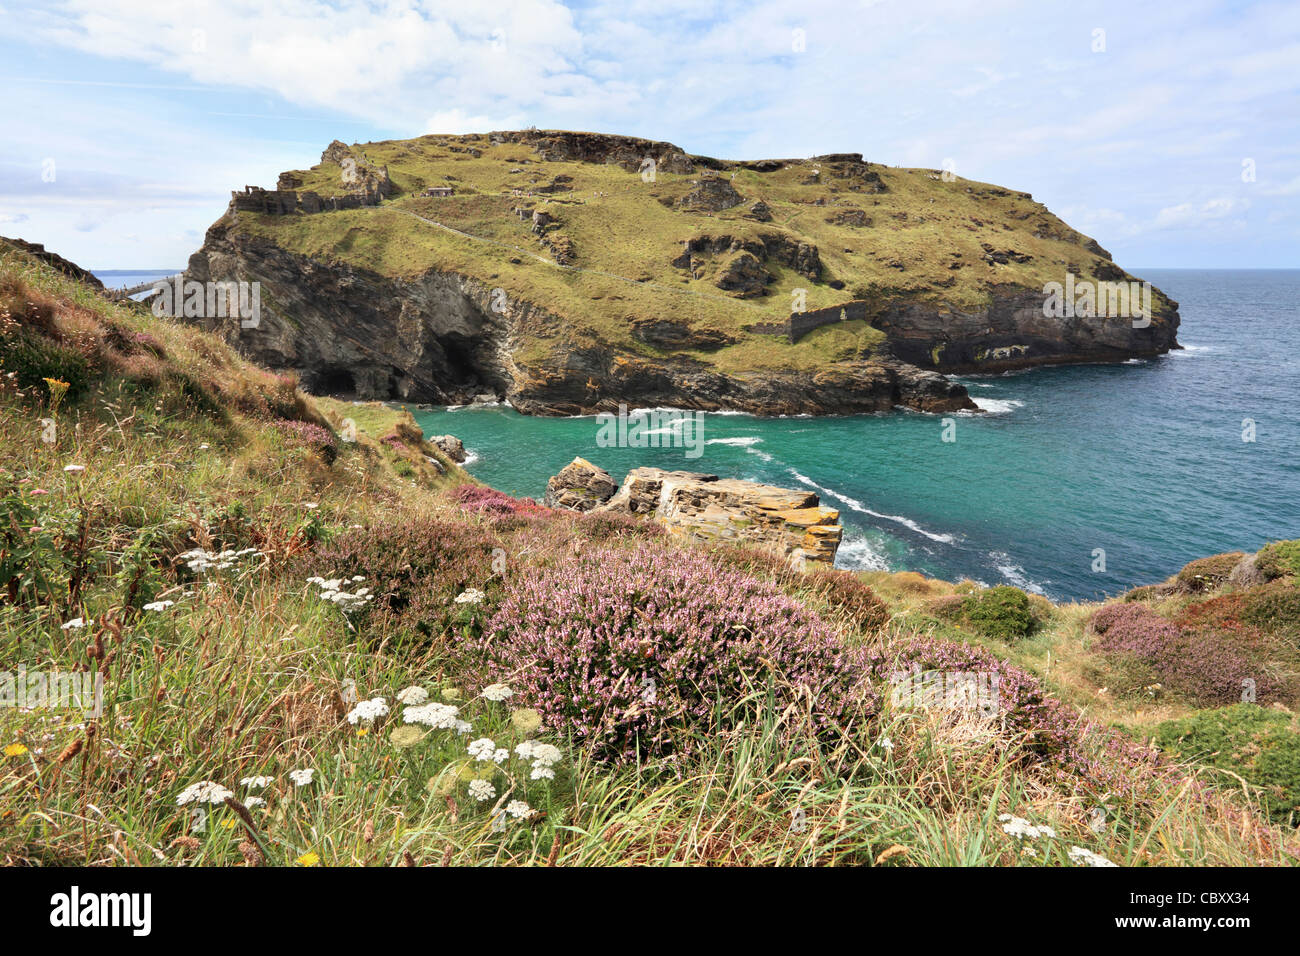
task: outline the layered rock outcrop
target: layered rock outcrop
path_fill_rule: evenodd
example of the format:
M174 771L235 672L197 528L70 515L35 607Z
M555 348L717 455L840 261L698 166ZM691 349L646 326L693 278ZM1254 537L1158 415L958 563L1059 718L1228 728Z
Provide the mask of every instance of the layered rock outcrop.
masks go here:
M598 511L637 515L655 520L673 534L708 541L751 542L788 558L796 568L808 563L832 566L842 535L838 510L821 506L817 494L707 474L646 467L632 469L618 488L608 472L579 457L549 481L544 502L549 506L584 512Z

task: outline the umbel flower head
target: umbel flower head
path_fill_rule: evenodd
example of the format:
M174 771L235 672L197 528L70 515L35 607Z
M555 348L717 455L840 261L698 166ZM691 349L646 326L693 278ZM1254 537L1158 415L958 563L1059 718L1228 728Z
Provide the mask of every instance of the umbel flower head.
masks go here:
M371 722L377 719L388 715L389 709L385 699L381 697L376 697L357 704L347 715L347 719L350 723L355 725L359 722Z
M425 688L418 686L410 686L402 690L396 695L396 699L401 703L407 705L417 705L425 703L428 699L429 695Z
M313 781L315 770L308 768L290 771L289 776L293 783L298 787L309 786Z
M1047 825L1033 825L1028 820L1009 814L1001 814L998 819L1002 822L1003 831L1019 840L1027 838L1032 840L1042 836L1055 838L1056 834L1053 828Z
M421 705L409 707L403 712L403 721L408 724L417 723L436 729L459 729L463 722L458 719L459 708L453 705L436 702L430 702Z
M182 806L191 803L202 803L219 804L223 803L227 797L233 796L233 792L212 781L200 781L184 789L177 797L176 804Z

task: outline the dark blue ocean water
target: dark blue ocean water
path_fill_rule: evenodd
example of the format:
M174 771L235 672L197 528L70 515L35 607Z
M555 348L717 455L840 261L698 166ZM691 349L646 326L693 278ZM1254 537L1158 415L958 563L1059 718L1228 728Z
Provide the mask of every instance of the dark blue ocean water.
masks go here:
M705 454L690 460L681 449L599 448L596 418L548 419L522 417L508 408L467 408L416 413L427 434L456 433L473 452L470 472L499 490L541 498L547 478L579 454L606 468L620 480L628 468L641 464L708 472L819 491L824 504L839 508L846 532L838 563L845 567L911 569L949 579L968 577L990 584L1012 583L1062 599L1087 599L1162 579L1194 558L1226 550L1252 550L1273 539L1300 535L1300 270L1256 271L1138 270L1181 304L1183 351L1157 359L1113 365L1074 366L962 379L988 414L956 416L955 441L945 444L941 417L908 412L852 417L763 419L742 415L707 415L704 422ZM1105 571L1098 570L1096 549L1104 550Z
M163 270L90 270L109 290L128 288L147 282L152 282L182 272L184 269L167 269ZM139 299L146 293L138 293L131 298Z

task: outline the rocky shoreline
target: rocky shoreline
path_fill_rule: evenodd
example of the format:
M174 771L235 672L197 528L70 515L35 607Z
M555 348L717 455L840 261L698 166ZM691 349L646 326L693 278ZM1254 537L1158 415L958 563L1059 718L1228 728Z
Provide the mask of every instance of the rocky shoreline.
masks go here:
M817 494L735 479L725 479L711 474L640 467L630 470L620 487L605 470L579 457L549 480L543 504L548 507L579 512L597 512L632 515L654 520L674 535L711 542L746 542L756 544L789 560L793 567L832 566L842 537L838 510L821 506Z

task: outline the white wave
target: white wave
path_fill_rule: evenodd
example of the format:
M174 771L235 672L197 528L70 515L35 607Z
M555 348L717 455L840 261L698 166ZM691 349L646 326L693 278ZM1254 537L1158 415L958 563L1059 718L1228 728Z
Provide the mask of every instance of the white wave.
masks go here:
M476 452L466 448L466 457L464 462L460 463L462 468L465 468L479 461L481 456Z
M840 502L855 511L883 520L894 521L913 531L939 543L952 543L956 536L949 534L937 534L927 530L907 517L882 514L868 509L861 502L820 485L793 469L788 469L789 473L800 482Z
M1022 400L1010 399L975 398L974 400L979 408L989 414L1003 414L1008 413L1017 408L1023 407L1026 403Z
M837 552L835 563L837 567L858 570L886 571L890 569L886 555L868 539L856 536L842 542Z
M1028 578L1023 567L1012 563L1009 555L1004 552L989 552L989 556L994 562L996 568L1009 583L1027 592L1045 596L1046 592L1043 587Z
M716 444L729 446L746 447L761 443L763 439L758 437L749 436L741 437L716 438L706 440L705 445L711 445Z

